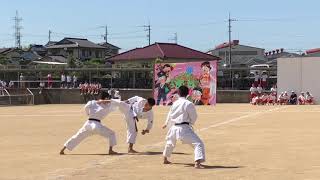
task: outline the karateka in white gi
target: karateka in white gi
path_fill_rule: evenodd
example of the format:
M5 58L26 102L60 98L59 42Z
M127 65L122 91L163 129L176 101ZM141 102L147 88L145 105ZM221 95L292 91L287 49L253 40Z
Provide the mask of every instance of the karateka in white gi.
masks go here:
M117 152L113 151L113 147L117 144L116 140L116 136L114 131L108 128L101 123L101 119L102 120L111 112L115 110L116 110L116 105L115 107L112 103L108 103L103 100L108 99L109 99L110 95L106 92L102 91L104 92L101 92L101 97L100 99L96 101L96 100L89 101L85 106L85 111L89 118L79 130L75 135L74 135L65 143L63 148L61 149L60 154L63 155L66 148L70 151L71 151L82 141L86 138L93 135L99 135L104 137L109 140L109 154L118 154Z
M176 144L176 140L181 140L183 143L193 145L194 149L195 168L202 168L201 163L205 161L205 152L204 145L202 141L193 130L191 125L193 125L197 119L197 113L194 104L186 99L189 91L186 86L181 86L179 89L180 98L174 102L168 114L166 122L163 126L163 128L169 127L170 128L167 134L166 139L166 143L165 148L163 153L164 159L163 164L170 164L171 162L167 160L171 155Z
M142 130L142 135L149 133L153 125L153 121L154 117L153 113L152 108L155 104L155 102L154 98L150 98L146 99L143 98L138 96L135 96L125 101L121 101L116 99L106 100L107 101L112 103L119 107L119 110L124 114L124 118L126 122L127 128L127 142L129 145L128 149L128 153L136 153L138 152L133 149L133 146L136 142L137 133L138 131L136 123L140 119L147 119L147 125L146 129Z

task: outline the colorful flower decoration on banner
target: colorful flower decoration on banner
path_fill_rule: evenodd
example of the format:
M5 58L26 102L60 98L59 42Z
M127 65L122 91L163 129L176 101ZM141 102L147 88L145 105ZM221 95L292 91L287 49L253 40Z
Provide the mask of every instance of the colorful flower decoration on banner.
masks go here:
M188 66L186 69L187 74L192 74L193 72L193 67L192 66Z

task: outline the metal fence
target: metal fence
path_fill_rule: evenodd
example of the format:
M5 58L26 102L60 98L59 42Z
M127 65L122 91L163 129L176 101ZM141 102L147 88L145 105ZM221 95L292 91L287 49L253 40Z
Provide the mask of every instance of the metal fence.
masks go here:
M4 80L8 83L11 81L16 81L15 84L16 88L23 82L25 88L35 88L39 87L39 82L41 81L45 82L47 88L47 75L51 73L53 82L53 88L60 88L61 73L72 76L76 74L77 80L77 84L86 82L91 83L97 82L101 83L103 88L129 88L148 89L152 89L153 85L153 68L118 68L120 67L112 68L104 65L100 66L85 66L81 68L71 68L55 66L37 66L0 66L0 80ZM277 68L250 68L246 67L240 68L235 68L219 67L217 74L217 89L224 90L248 90L255 81L255 73L261 75L264 71L267 75L267 85L264 89L270 89L272 85L277 83ZM23 72L24 79L20 83L20 76ZM259 78L259 83L261 83L262 77Z

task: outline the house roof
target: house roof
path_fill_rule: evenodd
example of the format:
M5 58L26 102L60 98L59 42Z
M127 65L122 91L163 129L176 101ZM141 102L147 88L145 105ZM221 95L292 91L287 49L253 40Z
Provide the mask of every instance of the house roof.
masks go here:
M45 43L45 47L48 47L56 44L58 42L56 41L48 41L46 45Z
M232 47L239 46L258 49L265 50L262 48L255 47L251 46L245 45L240 44L240 41L238 40L233 40L231 43L231 45ZM226 48L230 47L229 46L229 42L224 42L224 43L217 45L213 50L209 50L209 52L214 50L218 50Z
M65 38L60 41L56 43L53 45L46 47L49 49L66 48L77 48L81 47L86 48L90 48L105 49L105 47L99 45L92 42L87 39L75 38Z
M10 51L15 49L13 48L0 48L0 54L9 52Z
M110 47L114 49L119 49L117 50L122 49L112 44L105 42L104 43L100 43L97 45L100 45L104 47Z
M109 58L106 59L114 61L121 60L132 60L153 59L159 58L166 59L170 58L177 59L192 59L213 60L220 60L220 58L219 57L210 55L193 49L176 44L172 43L157 43L157 42L153 44L142 48L136 48L119 54Z
M56 62L66 63L67 62L67 58L63 56L46 56L40 59L43 61Z
M310 49L306 51L307 54L318 53L320 52L320 48L316 48L314 49Z

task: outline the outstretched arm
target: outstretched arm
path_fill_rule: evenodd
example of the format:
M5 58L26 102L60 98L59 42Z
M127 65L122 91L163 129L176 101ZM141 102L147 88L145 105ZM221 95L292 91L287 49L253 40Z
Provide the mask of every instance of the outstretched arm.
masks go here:
M154 116L152 111L149 111L147 115L147 125L146 129L142 131L142 135L147 134L145 133L149 133L153 126L153 124Z
M170 117L171 113L171 107L170 109L167 116L165 123L162 127L164 129L168 126L170 121L171 121L171 115Z

